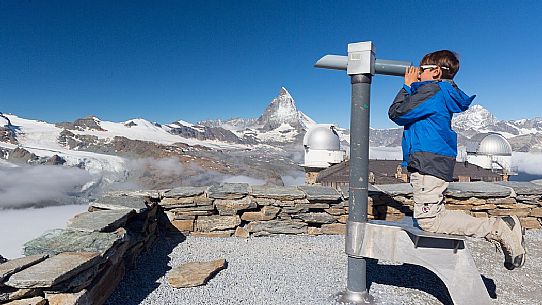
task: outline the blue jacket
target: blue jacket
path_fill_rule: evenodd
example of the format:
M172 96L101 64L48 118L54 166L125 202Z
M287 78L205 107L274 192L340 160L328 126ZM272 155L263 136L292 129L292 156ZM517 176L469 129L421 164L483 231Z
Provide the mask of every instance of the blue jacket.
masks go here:
M451 125L453 114L467 110L475 96L468 96L457 87L452 80L438 80L412 83L411 87L404 85L397 95L389 110L389 117L397 124L404 127L402 140L403 160L402 166L407 166L410 172L420 172L421 174L432 175L446 181L453 181L453 173L457 151L457 134L452 130Z

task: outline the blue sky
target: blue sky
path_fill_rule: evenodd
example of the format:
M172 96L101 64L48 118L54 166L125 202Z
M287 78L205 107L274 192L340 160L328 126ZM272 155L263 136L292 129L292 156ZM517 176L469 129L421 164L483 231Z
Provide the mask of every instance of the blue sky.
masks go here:
M468 95L477 94L475 102L490 110L498 119L516 119L542 116L542 61L538 57L542 50L542 4L532 1L258 1L40 1L0 0L0 111L52 122L71 120L93 114L105 120L122 121L138 117L164 123L181 119L193 122L204 119L259 116L284 85L292 94L299 109L320 123L334 123L348 128L350 115L350 82L345 72L317 69L312 64L324 54L346 54L346 45L351 42L372 40L377 48L376 58L406 60L416 63L428 52L448 48L459 53L462 66L455 80ZM377 76L372 80L371 125L376 128L394 127L387 117L387 108L403 82L401 77Z

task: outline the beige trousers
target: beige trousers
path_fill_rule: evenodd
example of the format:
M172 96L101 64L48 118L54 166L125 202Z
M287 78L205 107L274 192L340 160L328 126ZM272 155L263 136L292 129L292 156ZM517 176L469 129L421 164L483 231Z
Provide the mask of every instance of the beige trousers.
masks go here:
M414 200L414 218L416 218L420 227L426 231L436 233L462 235L480 237L484 237L489 234L497 218L476 218L466 214L461 211L451 211L445 209L445 202L443 194L450 183L430 175L425 175L418 173L411 173L410 182L413 188Z

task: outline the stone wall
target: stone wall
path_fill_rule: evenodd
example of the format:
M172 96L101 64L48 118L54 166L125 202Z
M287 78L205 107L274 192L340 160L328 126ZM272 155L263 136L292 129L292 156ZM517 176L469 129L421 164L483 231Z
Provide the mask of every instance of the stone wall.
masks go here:
M276 234L344 234L348 212L348 194L331 188L314 185L308 185L296 187L252 186L245 184L225 184L220 186L206 187L182 187L165 192L160 203L169 220L170 228L192 236L228 237L233 235L241 237L254 236L266 236ZM459 210L476 217L515 215L519 217L523 225L529 229L540 229L542 218L542 186L527 182L470 182L468 183L451 183L446 193L446 207L451 210ZM409 184L397 184L369 186L368 219L400 220L404 215L412 216L412 190Z
M344 234L348 211L348 194L331 188L315 185L308 185L296 187L252 186L245 184L224 184L220 186L202 187L183 187L165 191L121 192L110 193L90 204L89 211L78 215L68 221L66 229L51 231L25 244L25 257L6 261L0 260L0 304L102 305L119 283L126 271L133 267L139 254L150 247L158 235L159 228L192 236L219 237L236 236L246 238L250 236L266 236L278 234ZM540 229L542 218L542 185L524 182L472 182L468 183L451 183L446 193L446 208L456 210L461 210L476 217L517 215L527 228ZM369 186L369 219L397 220L406 215L412 215L412 191L409 184Z
M157 220L159 195L146 192L126 194L112 193L92 203L88 212L79 214L69 220L65 229L54 230L24 244L25 257L14 259L0 264L0 303L15 305L70 305L103 304L114 290L124 275L126 270L134 266L137 256L144 250L149 248L157 237Z

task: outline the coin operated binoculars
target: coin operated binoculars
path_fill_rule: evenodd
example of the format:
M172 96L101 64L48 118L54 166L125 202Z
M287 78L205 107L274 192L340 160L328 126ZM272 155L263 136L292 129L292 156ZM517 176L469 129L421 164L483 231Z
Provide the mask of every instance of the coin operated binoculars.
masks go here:
M352 93L350 135L349 211L345 249L348 258L346 290L338 294L338 302L342 304L375 304L374 299L369 294L366 287L366 262L364 258L382 259L398 263L407 263L422 266L436 274L446 286L455 305L469 305L475 303L481 305L491 305L491 300L463 237L455 235L437 234L427 232L419 229L410 217L405 217L402 222L367 221L368 187L370 88L372 76L376 74L403 76L410 65L410 62L375 59L375 48L371 41L348 44L348 56L326 55L314 65L320 68L346 70L351 79Z
M316 62L314 67L339 70L346 70L351 79L352 89L352 95L350 129L349 215L347 223L346 252L348 256L347 281L347 290L339 294L338 302L350 304L373 304L373 299L368 293L366 286L366 260L359 255L363 242L364 232L367 221L368 191L369 134L370 108L370 89L372 76L376 74L404 76L407 67L411 66L411 62L375 59L376 48L371 41L348 44L348 56L332 55L326 55Z

